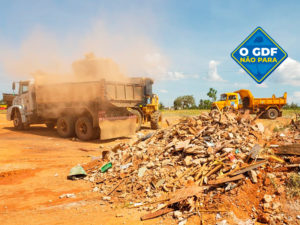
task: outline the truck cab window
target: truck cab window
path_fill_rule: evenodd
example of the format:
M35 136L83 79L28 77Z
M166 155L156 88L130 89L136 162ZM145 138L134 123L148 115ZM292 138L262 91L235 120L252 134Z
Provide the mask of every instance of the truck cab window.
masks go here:
M27 93L28 91L28 85L22 85L21 90L21 94Z
M236 100L236 96L235 95L231 95L230 97L229 95L229 100Z
M226 101L227 97L227 95L226 94L222 94L220 98L220 101Z

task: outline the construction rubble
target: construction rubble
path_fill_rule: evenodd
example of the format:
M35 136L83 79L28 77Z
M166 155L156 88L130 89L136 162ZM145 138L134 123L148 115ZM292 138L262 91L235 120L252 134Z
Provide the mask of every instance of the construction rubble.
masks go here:
M164 129L160 129L153 133L149 133L130 144L121 143L109 149L104 150L100 157L83 166L88 175L84 179L93 183L93 192L99 192L103 196L102 200L108 204L115 201L122 202L124 207L141 209L141 220L152 219L166 214L178 220L179 224L184 224L190 216L198 215L202 224L205 222L201 220L203 213L212 213L222 222L222 216L231 211L228 207L235 204L235 207L244 209L248 212L251 219L248 224L253 224L253 220L263 223L278 224L278 220L290 224L291 219L280 214L280 203L275 202L285 191L283 184L288 178L288 171L299 172L299 140L278 134L270 137L264 136L264 127L261 123L257 123L248 113L243 114L225 113L214 110L194 117L183 118L179 122ZM243 205L242 198L240 204L234 200L245 194L246 190L251 187L249 197L254 197L253 203L249 199ZM291 129L291 137L299 137L299 130ZM281 148L282 143L292 144L284 148Z

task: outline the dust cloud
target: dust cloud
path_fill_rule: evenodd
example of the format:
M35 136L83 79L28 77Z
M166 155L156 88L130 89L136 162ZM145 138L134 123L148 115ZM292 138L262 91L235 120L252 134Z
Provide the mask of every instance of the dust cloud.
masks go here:
M112 30L111 26L102 21L97 21L85 32L81 34L74 34L70 33L61 38L47 30L40 28L35 29L25 38L18 45L9 43L9 41L0 39L0 65L8 76L15 80L23 80L42 75L53 76L53 80L63 80L68 79L74 75L73 79L78 80L101 78L113 80L123 79L126 77L143 77L148 76L156 79L161 77L166 73L168 65L168 60L147 34L141 32L139 27L126 30L126 27L120 25L117 29ZM84 59L81 58L85 55Z
M32 74L34 78L37 85L52 84L59 83L76 82L99 81L103 79L110 81L126 82L130 79L125 74L120 71L118 64L111 59L107 58L103 58L97 57L92 53L87 53L84 58L74 61L70 67L72 67L72 71L67 74L57 74L41 71L37 71Z

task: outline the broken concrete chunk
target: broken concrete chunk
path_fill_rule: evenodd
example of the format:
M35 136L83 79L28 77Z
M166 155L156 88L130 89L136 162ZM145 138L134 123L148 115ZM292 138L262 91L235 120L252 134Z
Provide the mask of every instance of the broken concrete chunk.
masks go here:
M98 192L99 190L99 186L98 188L97 186L93 188L93 192Z
M141 177L139 178L143 177L145 172L146 172L147 168L145 167L141 167L138 171L138 177Z
M273 200L273 197L271 195L265 194L263 198L264 202L269 203Z
M171 159L166 159L162 161L162 167L166 166L170 164L171 164L172 160L171 162Z
M71 193L66 193L68 194L63 194L60 196L59 197L60 199L65 198L74 198L77 196L75 194Z
M256 143L252 149L251 149L249 153L250 157L250 158L255 159L256 159L256 158L258 155L261 149L261 146L257 144Z
M102 200L106 201L110 201L111 199L111 197L109 196L104 196L103 195Z
M177 210L173 212L173 217L176 219L178 219L182 217L182 212L178 210Z
M187 223L187 219L185 219L181 220L178 224L179 225L185 225Z
M163 185L165 181L165 179L161 179L155 184L156 188L157 188Z
M257 126L259 131L262 133L264 133L264 129L265 131L264 126L262 123L256 123Z
M191 161L193 160L192 156L186 156L184 160L184 164L185 166L189 166L192 165L193 162Z
M248 170L248 174L250 178L250 179L253 183L257 183L258 182L257 177L257 175L255 171L254 170L250 170L249 172Z
M177 142L175 146L175 151L180 151L184 149L189 145L190 141L191 140L187 140L185 141Z
M152 168L156 165L152 162L153 161L149 162L146 166L148 169Z

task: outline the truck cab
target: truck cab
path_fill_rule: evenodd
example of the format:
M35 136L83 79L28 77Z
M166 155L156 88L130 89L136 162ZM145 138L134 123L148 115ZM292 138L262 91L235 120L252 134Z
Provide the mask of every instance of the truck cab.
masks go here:
M219 108L219 110L222 110L224 108L231 108L238 109L239 107L239 98L237 93L223 93L225 94L221 94L220 99L217 101L213 103L212 107L215 108Z
M15 128L22 129L30 122L30 116L32 115L35 108L34 86L32 82L33 81L21 81L19 82L13 82L12 88L14 92L16 89L17 84L18 86L18 92L13 100L12 104L13 105L8 108L7 113L7 120L13 120Z

